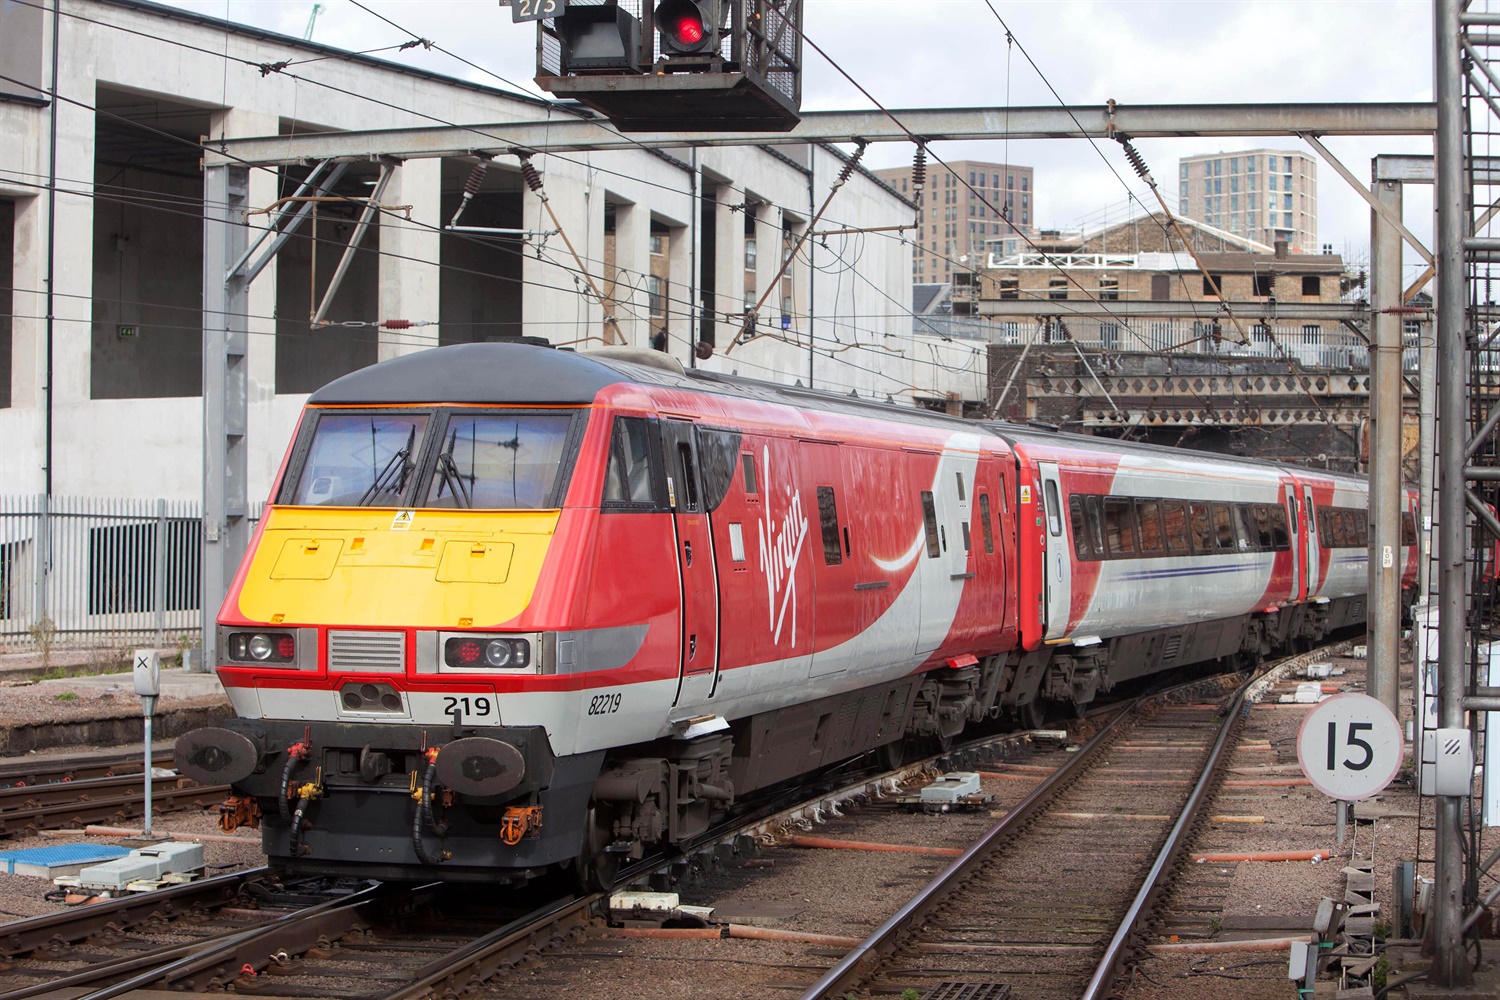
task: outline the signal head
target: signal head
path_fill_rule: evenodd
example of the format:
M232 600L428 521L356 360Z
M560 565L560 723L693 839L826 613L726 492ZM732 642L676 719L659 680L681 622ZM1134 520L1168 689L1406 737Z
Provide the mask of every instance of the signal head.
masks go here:
M660 34L662 54L667 55L685 55L708 54L717 50L719 43L719 31L715 15L718 5L716 0L662 0L655 9L655 24Z

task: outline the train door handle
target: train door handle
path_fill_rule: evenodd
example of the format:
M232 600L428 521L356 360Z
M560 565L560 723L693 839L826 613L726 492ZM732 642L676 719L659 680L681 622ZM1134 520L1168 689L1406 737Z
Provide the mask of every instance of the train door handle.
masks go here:
M688 646L688 658L691 659L695 656L696 648L696 634L694 633L689 635Z
M692 548L690 540L683 543L685 565L691 566L692 560Z

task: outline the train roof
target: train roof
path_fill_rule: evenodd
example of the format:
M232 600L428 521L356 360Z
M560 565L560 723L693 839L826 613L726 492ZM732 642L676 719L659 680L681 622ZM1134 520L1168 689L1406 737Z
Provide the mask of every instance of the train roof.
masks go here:
M1292 469L1329 477L1363 483L1368 479L1362 474L1328 470L1244 456L1136 442L1030 426L1023 426L996 421L983 421L983 425L1013 445L1031 443L1113 454L1148 454L1169 455L1180 460L1198 457L1208 461L1278 470Z
M363 368L339 378L310 394L310 405L391 405L447 402L465 404L590 404L605 387L625 382L753 399L820 411L973 431L981 427L1011 444L1033 443L1115 454L1159 454L1278 469L1288 465L1248 457L1121 441L1117 439L1030 427L998 421L976 421L937 412L819 390L682 367L673 357L652 350L621 348L576 352L518 342L492 342L451 345L410 354ZM1363 475L1307 470L1362 482Z

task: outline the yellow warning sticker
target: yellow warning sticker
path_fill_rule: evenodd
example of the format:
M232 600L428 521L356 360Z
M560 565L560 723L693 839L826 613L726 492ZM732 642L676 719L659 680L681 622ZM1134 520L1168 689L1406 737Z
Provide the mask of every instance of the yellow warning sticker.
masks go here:
M1027 504L1031 503L1031 489L1029 485L1023 484L1020 487L1020 504Z
M391 526L391 530L396 531L402 531L409 530L412 524L414 516L414 511L410 510L401 510L396 513L393 519Z

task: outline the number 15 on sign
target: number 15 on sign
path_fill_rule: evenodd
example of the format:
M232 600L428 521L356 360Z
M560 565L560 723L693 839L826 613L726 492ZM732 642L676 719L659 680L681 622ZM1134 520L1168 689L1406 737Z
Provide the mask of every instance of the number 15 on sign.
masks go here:
M1298 737L1298 756L1302 769L1315 788L1332 798L1344 801L1356 801L1372 797L1384 789L1394 777L1402 762L1404 746L1400 725L1393 714L1379 701L1364 694L1349 693L1335 696L1319 704L1305 719Z

